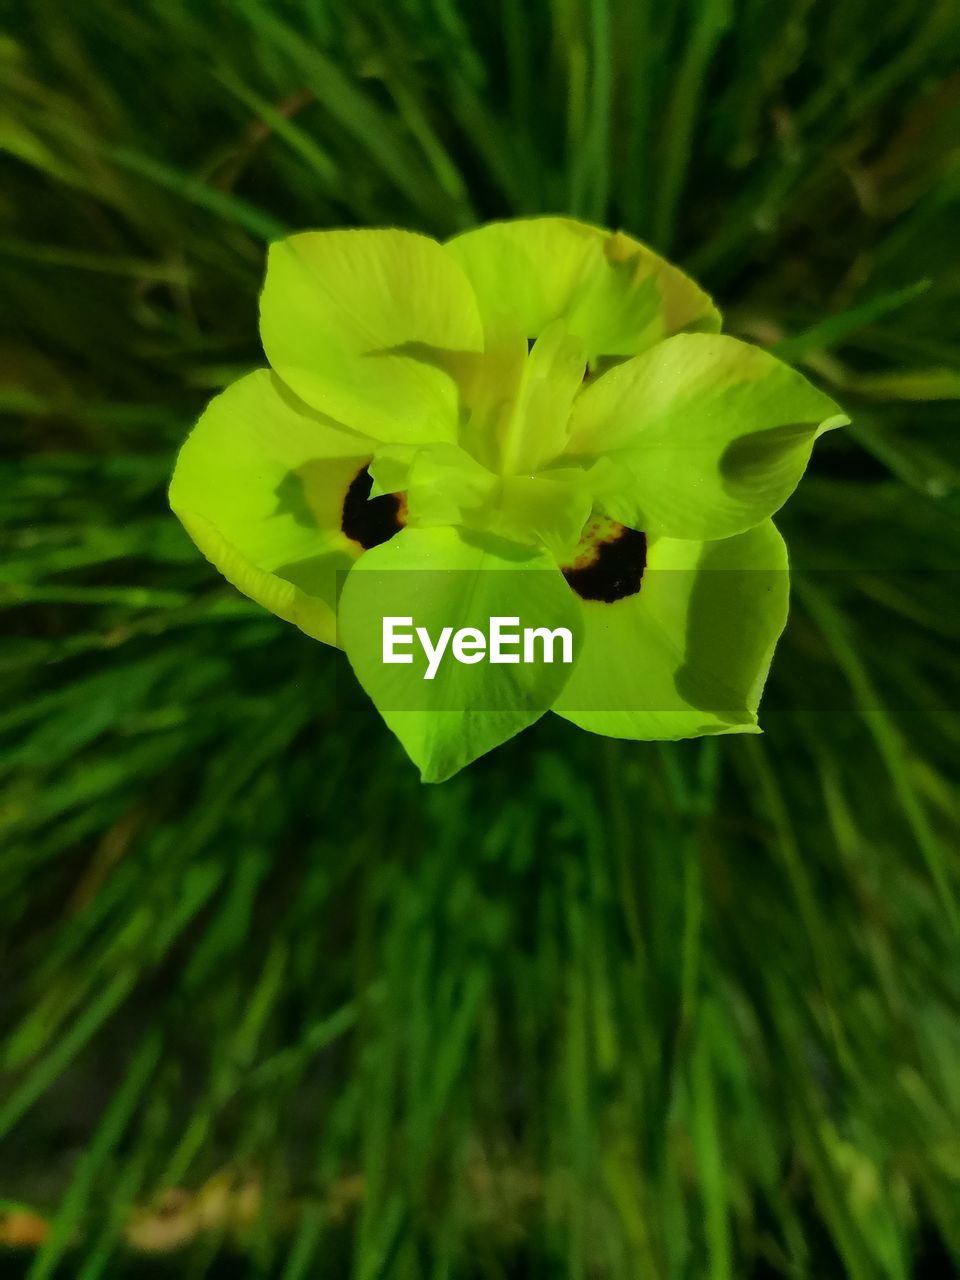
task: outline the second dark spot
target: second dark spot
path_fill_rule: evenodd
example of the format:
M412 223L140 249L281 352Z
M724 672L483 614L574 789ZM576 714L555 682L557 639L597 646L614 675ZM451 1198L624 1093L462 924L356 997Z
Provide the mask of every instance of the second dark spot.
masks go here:
M646 564L647 542L645 533L612 522L602 536L592 539L585 551L572 565L562 570L564 577L573 590L583 599L611 603L639 592Z
M343 533L366 549L374 547L387 541L404 526L405 501L402 494L386 494L370 499L372 480L368 466L364 466L351 482L344 499L341 523Z

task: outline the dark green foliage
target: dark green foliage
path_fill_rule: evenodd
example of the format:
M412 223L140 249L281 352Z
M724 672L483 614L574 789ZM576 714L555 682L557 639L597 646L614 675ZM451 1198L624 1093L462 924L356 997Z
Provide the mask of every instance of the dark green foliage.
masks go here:
M200 3L21 0L3 38L0 404L9 411L0 494L1 1198L52 1220L45 1243L18 1255L30 1277L173 1276L687 1278L948 1276L960 1261L960 1006L956 765L960 752L958 471L960 24L953 1L606 0ZM440 788L424 789L375 714L357 706L343 660L239 599L199 557L165 507L164 488L177 445L212 390L257 362L256 297L266 240L288 228L366 222L448 233L477 219L542 210L576 213L650 238L714 290L733 332L773 345L817 376L855 418L821 443L811 472L781 520L795 567L794 609L762 710L765 737L658 746L608 743L549 720ZM167 1263L143 1261L163 1228L184 1247Z

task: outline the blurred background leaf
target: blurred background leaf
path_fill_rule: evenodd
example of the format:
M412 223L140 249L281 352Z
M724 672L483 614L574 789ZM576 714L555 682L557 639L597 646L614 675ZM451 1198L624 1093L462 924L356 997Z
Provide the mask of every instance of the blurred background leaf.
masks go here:
M0 1268L29 1278L138 1276L623 1278L942 1277L960 1273L960 969L957 944L960 379L960 25L954 0L784 0L502 0L480 7L463 0L204 0L198 3L24 0L5 6L0 117L0 406L6 414L0 487L0 913ZM237 597L201 560L166 509L164 491L175 450L210 393L261 361L255 311L266 241L293 227L391 223L445 236L476 221L546 209L623 227L675 257L717 295L732 332L775 348L841 398L855 425L828 436L781 522L794 560L794 608L763 707L764 738L651 745L605 742L549 720L440 788L424 789L374 713L354 705L341 659Z

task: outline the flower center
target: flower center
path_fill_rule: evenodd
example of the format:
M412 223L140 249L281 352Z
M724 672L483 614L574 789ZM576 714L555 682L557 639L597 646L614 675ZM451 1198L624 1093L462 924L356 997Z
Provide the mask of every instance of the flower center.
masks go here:
M406 525L406 504L405 495L398 493L385 494L369 499L372 481L368 465L364 465L351 482L344 499L341 522L342 533L357 542L366 550L386 542Z
M645 534L604 517L594 516L585 529L574 560L561 570L570 587L583 599L611 603L639 592L646 564L647 542Z

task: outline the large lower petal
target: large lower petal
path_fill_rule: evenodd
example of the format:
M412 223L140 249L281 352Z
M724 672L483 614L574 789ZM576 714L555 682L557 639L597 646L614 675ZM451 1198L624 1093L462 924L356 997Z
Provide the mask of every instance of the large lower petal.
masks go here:
M550 559L501 540L467 535L451 528L407 528L388 542L364 554L348 575L340 599L339 634L358 679L427 781L442 781L538 719L553 703L574 665L564 662L561 640L549 646L553 661L545 661L546 647L538 642L534 661L491 662L474 650L458 661L451 635L432 678L427 679L428 663L414 629L423 628L435 646L445 629L473 628L488 636L493 618L509 619L511 633L527 628L568 629L571 638L570 657L575 659L580 639L579 603ZM384 618L404 620L387 626L415 639L397 644L396 650L412 657L410 663L384 662ZM523 647L512 644L510 651L520 657Z
M455 439L458 420L458 392L448 358L452 352L483 350L483 332L472 290L462 270L435 240L402 230L356 229L300 233L271 245L260 305L261 336L270 364L304 401L350 427L383 441L410 442Z
M343 531L346 492L370 459L373 447L367 439L336 427L294 397L273 373L262 369L237 381L210 403L180 451L169 492L170 504L201 551L234 586L272 612L326 643L336 643L335 619L337 574L349 568L364 547Z
M446 249L464 269L474 288L485 323L492 331L504 323L520 322L529 338L536 338L549 324L561 319L567 331L582 340L589 357L635 355L669 334L688 329L719 330L720 316L709 297L678 269L633 238L563 217L540 217L487 224L447 241Z
M770 521L734 538L706 543L651 538L639 590L608 603L597 599L583 600L584 640L579 660L553 710L585 729L605 735L642 740L673 739L732 732L757 732L757 709L773 651L787 617L789 578L785 544Z
M685 334L669 338L645 354L612 369L586 387L573 405L568 452L579 460L596 459L592 472L595 495L609 515L629 526L672 537L694 539L728 538L771 516L793 492L807 464L816 436L848 421L833 402L798 373L762 349L723 335Z

